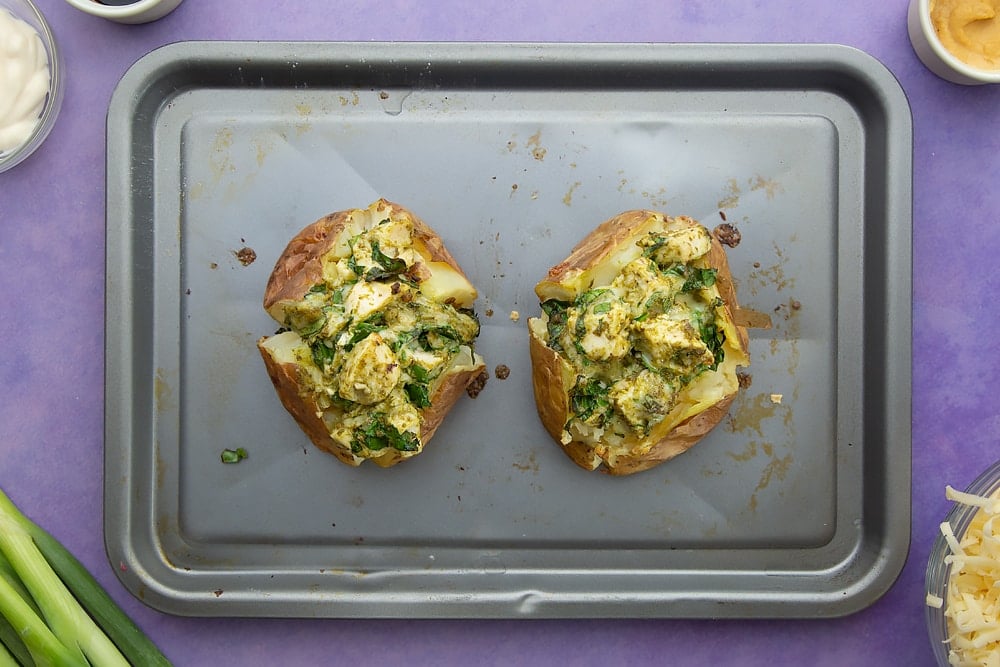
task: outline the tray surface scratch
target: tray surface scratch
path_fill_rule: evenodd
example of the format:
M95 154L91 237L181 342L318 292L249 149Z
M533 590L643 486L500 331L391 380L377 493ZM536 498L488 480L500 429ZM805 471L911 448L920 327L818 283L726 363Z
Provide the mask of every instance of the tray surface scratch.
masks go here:
M126 587L154 608L181 615L369 617L752 617L839 616L865 608L889 588L901 569L909 547L911 121L906 99L892 76L871 57L847 47L824 45L406 44L185 42L154 50L129 69L112 98L108 119L105 524L109 556ZM630 208L651 208L737 226L743 240L728 253L743 305L771 314L772 329L751 331L751 380L722 424L688 453L652 470L625 479L583 472L545 435L532 403L526 320L539 312L533 284L597 223ZM492 377L477 399L463 397L422 455L392 469L346 467L313 447L278 403L254 344L276 327L260 307L264 284L287 240L302 227L330 211L365 206L380 196L402 203L436 228L479 290L480 351L490 367L508 366L509 378ZM238 446L250 453L239 465L222 465L220 452Z

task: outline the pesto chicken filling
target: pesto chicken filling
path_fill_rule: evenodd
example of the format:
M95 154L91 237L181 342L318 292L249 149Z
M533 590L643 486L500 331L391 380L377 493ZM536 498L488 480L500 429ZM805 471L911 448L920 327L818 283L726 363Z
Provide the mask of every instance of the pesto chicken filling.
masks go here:
M612 444L645 436L673 411L684 389L706 373L715 373L725 359L724 304L715 285L717 272L705 261L711 247L711 236L702 226L664 232L650 232L638 241L639 255L627 262L609 284L584 291L571 301L552 299L541 302L547 345L568 363L576 377L569 392L569 416L561 436L564 444L574 439Z
M439 384L456 368L474 366L473 344L481 328L474 311L457 307L449 300L441 301L420 288L432 275L424 260L412 247L413 226L408 219L386 219L350 238L347 253L331 251L324 259L323 280L311 286L300 300L283 304L284 326L299 338L291 350L297 365L305 370L304 391L312 393L332 438L362 458L377 456L386 448L415 453L423 447L420 437L423 420L421 411L430 406Z

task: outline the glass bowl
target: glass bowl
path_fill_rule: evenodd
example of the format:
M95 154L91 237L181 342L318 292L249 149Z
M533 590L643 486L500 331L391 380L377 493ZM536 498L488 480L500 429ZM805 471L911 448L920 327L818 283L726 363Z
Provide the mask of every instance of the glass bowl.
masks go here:
M0 149L0 173L8 170L21 162L34 152L46 138L54 125L62 103L64 85L61 61L51 29L41 12L30 0L0 0L0 11L4 11L26 23L37 32L47 53L49 70L49 84L47 93L36 124L30 135L18 146L8 150Z
M951 551L944 536L939 531L931 550L925 577L925 587L927 595L941 598L945 602L940 609L929 605L925 607L926 622L933 651L938 665L942 667L949 667L949 645L945 643L949 636L948 621L944 613L947 606L948 584L951 567L945 560ZM964 491L978 496L990 497L1000 489L1000 460L992 465L976 478ZM980 508L956 502L945 518L950 525L955 537L960 541Z

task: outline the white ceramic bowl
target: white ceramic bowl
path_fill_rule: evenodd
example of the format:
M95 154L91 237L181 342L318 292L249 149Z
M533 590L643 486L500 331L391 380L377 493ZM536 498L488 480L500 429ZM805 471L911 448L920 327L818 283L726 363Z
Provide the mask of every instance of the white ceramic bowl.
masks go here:
M945 48L938 37L931 21L930 0L911 0L908 11L907 23L910 40L914 50L920 60L927 68L940 77L951 82L966 85L979 85L1000 83L1000 70L985 70L969 66Z
M150 22L159 19L171 12L180 4L182 0L138 0L126 5L106 5L94 0L65 0L71 5L80 11L116 22L126 24L137 24Z
M0 173L9 170L32 154L46 138L54 125L62 104L64 85L61 59L51 30L43 15L30 0L0 0L0 11L6 11L28 24L37 32L48 55L50 78L48 92L37 123L33 131L20 146L6 152L0 151Z

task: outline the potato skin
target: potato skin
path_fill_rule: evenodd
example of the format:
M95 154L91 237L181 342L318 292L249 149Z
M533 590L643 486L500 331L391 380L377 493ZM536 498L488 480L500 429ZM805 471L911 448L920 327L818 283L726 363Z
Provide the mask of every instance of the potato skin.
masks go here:
M359 210L353 209L328 214L304 228L291 239L276 262L265 289L263 301L263 308L270 313L275 305L286 299L298 299L313 285L322 280L322 267L321 258L336 245L342 234ZM445 263L464 276L464 272L445 246L443 241L433 229L411 211L400 205L381 198L373 206L380 216L396 218L408 217L412 221L414 230L414 245L422 244L431 260Z
M575 440L564 444L560 441L563 429L570 415L569 394L575 381L575 374L570 364L543 341L544 325L539 319L534 327L529 321L529 348L531 359L534 396L539 417L550 436L576 464L587 470L598 470L616 476L633 474L656 466L688 450L698 442L724 418L738 391L738 387L701 412L690 417L668 430L654 427L642 441L631 443L634 454L616 456L614 462L605 461L589 444ZM649 227L651 217L659 216L676 224L699 225L693 219L681 216L671 218L651 210L634 210L624 212L600 224L577 244L566 259L552 267L536 287L536 293L542 301L552 298L566 299L575 296L572 287L566 285L576 276L608 260L615 250L645 234ZM749 340L746 327L735 324L733 314L739 307L725 249L713 235L710 250L706 258L707 263L717 270L716 285L725 304L722 308L737 334L733 343L749 360Z
M263 308L273 315L275 306L285 300L299 299L310 287L323 279L322 259L336 244L359 210L348 210L329 214L304 228L292 238L278 259L266 285L263 300ZM265 344L269 337L263 336L256 343L280 402L315 446L333 455L347 465L357 466L369 459L381 467L394 466L420 452L403 452L391 447L385 447L380 454L362 458L331 437L323 418L323 411L308 389L305 380L306 371L294 363L280 363L268 352ZM451 409L468 387L486 369L482 359L477 356L473 367L451 373L440 380L430 396L430 406L421 410L420 442L424 445L431 439ZM381 217L407 217L412 221L414 245L422 244L424 256L433 261L446 263L464 277L464 273L437 233L408 209L381 198L373 206ZM465 305L471 306L476 296L474 290Z

